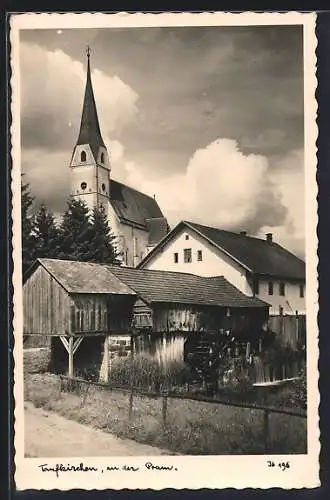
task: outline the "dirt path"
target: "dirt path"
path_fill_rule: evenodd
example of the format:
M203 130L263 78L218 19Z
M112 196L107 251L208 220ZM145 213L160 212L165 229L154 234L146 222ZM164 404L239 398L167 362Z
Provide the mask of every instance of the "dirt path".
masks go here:
M25 402L25 455L29 457L82 457L87 456L91 457L110 456L147 456L168 455L172 453L155 447L144 445L131 440L117 438L113 435L67 419L54 413L35 407L29 402Z

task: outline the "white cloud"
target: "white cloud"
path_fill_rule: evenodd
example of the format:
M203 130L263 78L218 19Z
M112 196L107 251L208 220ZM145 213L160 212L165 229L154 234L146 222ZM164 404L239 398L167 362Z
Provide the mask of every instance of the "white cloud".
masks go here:
M60 127L61 131L60 137L66 137L63 133L63 127L67 127L73 123L78 128L80 121L86 75L86 70L80 62L76 61L60 50L49 51L37 45L22 42L20 55L21 87L21 112L23 118L33 119L35 124L39 124L41 129L35 136L39 137L43 130L45 134L52 134L52 127ZM137 111L137 104L138 96L136 92L116 75L110 76L95 68L92 72L93 86L98 109L101 129L105 135L112 131L121 129L134 118Z
M303 151L294 151L278 160L277 165L271 169L266 157L258 155L245 155L240 152L236 142L228 139L218 139L202 149L198 149L191 157L183 174L173 174L155 181L145 175L146 169L126 157L123 145L117 142L111 144L113 155L113 176L150 195L154 194L164 214L172 225L183 219L190 220L211 226L236 230L247 230L252 234L264 235L265 232L274 232L275 239L291 250L303 255L304 228L303 203L303 171L301 163L303 159Z
M189 219L203 223L225 228L242 227L249 225L250 229L257 229L266 224L275 225L286 218L286 210L282 204L280 192L270 179L268 163L266 157L255 155L244 156L239 150L236 141L225 139L220 139L197 151L191 156L184 174L176 174L161 179L157 182L151 182L143 175L142 170L133 162L126 160L122 150L119 164L113 168L113 172L118 172L126 182L149 193L155 193L162 208L170 220Z
M61 211L65 206L65 201L70 194L69 175L69 164L79 129L86 77L86 70L80 62L74 60L60 50L49 51L37 45L22 42L20 55L22 136L23 140L22 153L22 170L25 174L37 203L44 201L53 211ZM124 127L133 120L137 111L136 104L138 97L135 91L117 76L111 77L96 69L92 72L93 85L99 116L101 130L104 138L110 132Z
M271 177L272 181L281 194L283 202L288 208L289 216L284 224L273 227L265 226L261 229L261 233L270 232L274 232L274 239L295 253L304 256L305 224L305 205L304 201L305 195L304 168L304 154L302 150L294 150L278 160L272 171Z

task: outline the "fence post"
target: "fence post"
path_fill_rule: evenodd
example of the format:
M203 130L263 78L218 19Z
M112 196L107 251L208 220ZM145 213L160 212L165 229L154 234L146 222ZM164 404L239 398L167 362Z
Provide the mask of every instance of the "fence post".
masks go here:
M163 393L162 404L162 420L163 428L166 429L167 425L167 405L168 401L167 392L165 392Z
M88 384L86 384L86 389L83 396L81 403L81 407L83 407L85 403L87 396L87 394L89 390L90 385Z
M130 393L129 402L129 414L128 416L130 421L132 420L133 406L133 386Z
M264 437L263 435L264 441L264 450L267 454L269 450L269 410L265 409L264 411L263 420L263 429Z
M62 377L60 376L59 380L59 384L58 397L60 397L62 392Z

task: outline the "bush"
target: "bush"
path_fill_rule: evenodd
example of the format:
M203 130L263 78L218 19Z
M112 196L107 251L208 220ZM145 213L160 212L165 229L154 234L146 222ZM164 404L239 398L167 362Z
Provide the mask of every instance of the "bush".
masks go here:
M75 372L75 376L79 378L83 378L85 380L92 382L98 382L99 380L100 373L100 369L99 365L96 364L92 364L88 366L83 368L77 368Z
M306 370L306 366L304 366L299 375L299 378L293 382L292 394L291 399L295 406L299 407L305 410L307 409L307 387Z
M182 361L171 361L166 364L161 366L156 359L145 355L139 355L133 358L129 357L125 358L117 358L112 363L110 374L110 383L122 386L133 386L150 389L158 391L163 387L171 389L176 386L180 386L192 382L193 378L189 367Z
M271 391L269 387L262 397L262 403L270 406L282 408L292 408L305 411L307 408L307 399L306 376L306 368L304 367L299 374L299 378L295 380L285 382L282 386L274 387Z
M227 363L223 366L222 373L220 377L219 385L231 392L244 392L252 389L253 385L253 379L250 366L244 357L229 359Z
M299 379L294 382L293 394L293 398L294 400L297 404L297 406L301 406L302 408L307 409L307 387L306 370L306 366L304 366L299 375Z
M37 348L33 349L23 350L24 368L24 373L45 373L49 371L50 362L51 356L51 352L49 348Z

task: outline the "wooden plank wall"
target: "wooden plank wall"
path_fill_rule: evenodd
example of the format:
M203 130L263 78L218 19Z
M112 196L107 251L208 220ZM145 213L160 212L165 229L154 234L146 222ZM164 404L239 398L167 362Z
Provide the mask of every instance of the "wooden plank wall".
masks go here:
M179 332L196 332L208 330L213 331L221 328L225 320L225 309L212 307L195 306L187 305L163 304L157 304L153 309L153 331L161 333Z
M124 296L93 294L78 294L73 296L73 300L70 308L71 326L72 332L99 333L103 332L106 333L114 332L115 333L128 332L130 328L132 320L133 300L131 297Z
M184 357L184 343L187 336L180 334L163 335L151 334L137 335L133 341L134 356L139 356L152 358L160 364L167 364L172 361L183 361Z
M70 307L71 299L67 293L52 277L41 265L36 271L32 274L23 287L23 330L24 334L42 334L46 335L53 334L63 334L70 329Z
M302 315L279 315L275 316L269 316L269 326L270 330L277 334L277 338L280 340L283 345L288 345L294 349L301 347L306 344L306 317Z

